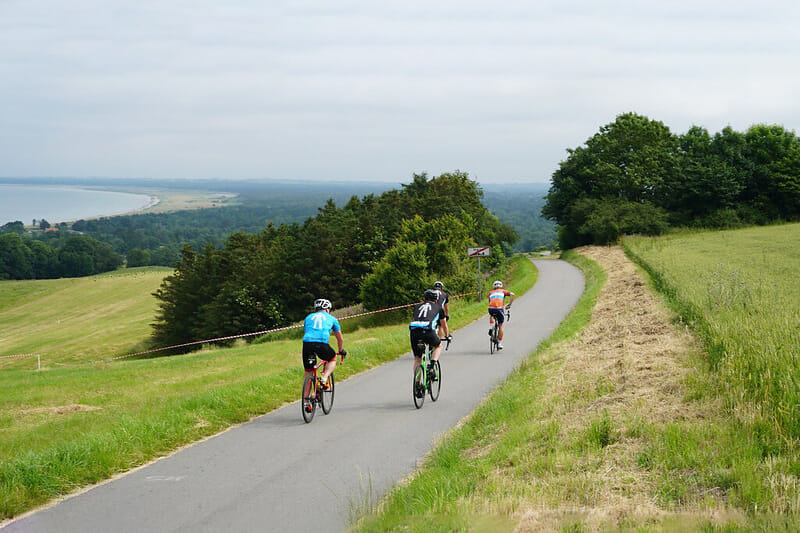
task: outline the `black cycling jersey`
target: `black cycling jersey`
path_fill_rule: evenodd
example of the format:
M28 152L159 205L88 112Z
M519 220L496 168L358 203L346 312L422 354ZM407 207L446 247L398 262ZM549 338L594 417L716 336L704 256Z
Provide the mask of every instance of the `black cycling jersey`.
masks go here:
M437 301L441 306L443 306L449 302L449 300L450 294L445 291L440 289L436 291L439 293L439 297Z
M414 308L413 317L409 327L412 329L434 329L437 321L443 313L442 306L439 302L431 301L426 301Z

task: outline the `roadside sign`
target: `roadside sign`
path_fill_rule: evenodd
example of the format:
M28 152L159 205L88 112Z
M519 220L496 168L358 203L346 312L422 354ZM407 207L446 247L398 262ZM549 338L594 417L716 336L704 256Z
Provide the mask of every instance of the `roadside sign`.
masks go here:
M487 246L481 247L468 247L468 257L484 257L491 256L491 248Z

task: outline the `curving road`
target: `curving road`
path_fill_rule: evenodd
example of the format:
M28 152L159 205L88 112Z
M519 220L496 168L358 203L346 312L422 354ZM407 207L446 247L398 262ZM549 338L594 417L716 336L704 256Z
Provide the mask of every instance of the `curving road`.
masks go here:
M470 412L492 389L562 321L584 291L581 271L561 260L536 260L540 275L537 285L513 304L512 319L506 328L505 350L490 357L488 350L487 320L482 319L456 332L454 342L441 359L443 376L441 396L435 404L428 397L421 411L414 408L411 396L411 354L338 384L334 408L328 417L319 412L310 425L303 422L296 402L118 478L8 523L0 532L73 533L92 531L125 532L238 532L343 531L354 513L379 500L398 480L411 473L440 436Z

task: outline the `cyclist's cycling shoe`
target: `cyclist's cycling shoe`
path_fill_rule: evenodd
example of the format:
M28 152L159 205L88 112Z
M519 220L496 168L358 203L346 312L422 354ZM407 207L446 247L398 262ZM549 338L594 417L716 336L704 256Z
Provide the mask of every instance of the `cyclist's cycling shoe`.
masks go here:
M436 379L434 368L433 370L432 368L428 370L428 381L431 382L435 381Z
M500 342L498 342L497 347L498 350L502 350L503 348L503 344Z
M491 327L488 331L488 335L491 336L492 336L493 333L493 329Z
M303 407L306 412L310 412L313 410L313 406L311 401L309 400L304 400L303 403Z
M424 397L425 393L425 388L421 385L416 383L415 388L415 393L417 398L421 398Z
M319 386L321 390L326 391L331 391L329 381L323 381L321 378L319 381Z

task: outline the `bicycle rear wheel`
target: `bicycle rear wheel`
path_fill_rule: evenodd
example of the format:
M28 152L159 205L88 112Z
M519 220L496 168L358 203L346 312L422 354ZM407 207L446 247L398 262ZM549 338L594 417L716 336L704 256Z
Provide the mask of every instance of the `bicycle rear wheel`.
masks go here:
M429 392L431 399L433 402L437 401L440 393L441 385L441 370L440 365L438 360L431 362L431 366L433 379L429 380L428 387Z
M422 406L425 398L425 382L424 371L425 373L424 365L420 364L417 368L414 373L412 387L412 395L415 407L419 410Z
M304 379L303 386L301 393L301 410L303 418L306 423L310 423L314 416L316 408L316 396L317 392L316 385L316 378L312 375L306 375Z
M330 390L321 389L321 397L322 411L326 416L331 411L334 399L335 383L334 375L330 374L328 382L329 380Z
M492 334L490 337L490 354L493 354L495 350L496 346L498 333L498 329L496 325L495 325L493 329Z

